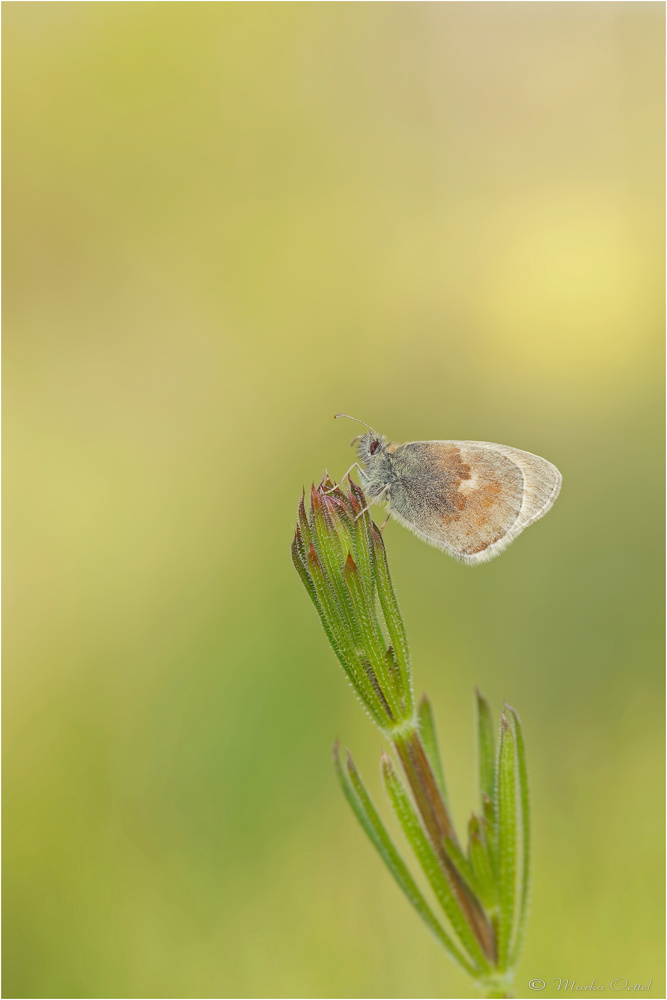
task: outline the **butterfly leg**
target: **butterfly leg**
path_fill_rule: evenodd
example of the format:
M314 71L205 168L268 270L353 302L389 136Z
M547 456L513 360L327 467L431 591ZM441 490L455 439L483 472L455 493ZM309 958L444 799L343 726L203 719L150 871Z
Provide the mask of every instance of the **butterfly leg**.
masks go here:
M361 510L359 514L357 514L354 520L358 520L364 513L370 509L371 504L377 502L389 488L391 484L387 484L376 497L374 497L370 504Z
M356 468L362 478L367 478L365 471L359 464L360 463L354 462L349 468L346 472L341 478L338 483L333 486L330 490L325 491L326 496L339 488L339 484L347 477L352 470Z

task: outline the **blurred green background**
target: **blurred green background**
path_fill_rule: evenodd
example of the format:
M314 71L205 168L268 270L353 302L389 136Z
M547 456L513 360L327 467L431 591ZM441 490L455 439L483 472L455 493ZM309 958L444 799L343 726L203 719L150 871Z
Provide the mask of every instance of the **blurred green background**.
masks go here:
M9 2L4 11L5 774L5 997L469 997L471 988L413 915L357 826L335 782L329 751L340 736L378 796L380 738L354 700L290 562L289 548L302 484L347 469L354 426L331 420L338 409L353 413L396 440L451 438L497 441L544 455L563 471L564 489L552 512L492 564L462 567L390 522L385 537L411 644L417 689L433 697L458 824L473 806L473 687L477 683L498 712L505 698L523 715L532 770L535 840L533 909L516 995L527 996L529 978L640 982L664 997L663 950L663 3L21 3Z

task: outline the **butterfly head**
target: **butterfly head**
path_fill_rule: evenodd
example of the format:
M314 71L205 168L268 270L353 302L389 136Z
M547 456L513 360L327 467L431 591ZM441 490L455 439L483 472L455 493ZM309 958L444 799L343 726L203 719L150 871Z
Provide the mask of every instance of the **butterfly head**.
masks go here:
M386 448L389 443L387 438L374 432L369 432L362 435L358 438L357 450L360 463L366 468L379 465L385 455Z

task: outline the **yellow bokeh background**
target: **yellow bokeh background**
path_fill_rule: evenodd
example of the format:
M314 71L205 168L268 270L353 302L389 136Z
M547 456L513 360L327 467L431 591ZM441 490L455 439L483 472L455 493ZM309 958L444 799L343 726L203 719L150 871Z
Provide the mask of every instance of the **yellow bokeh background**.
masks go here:
M552 512L497 560L475 569L460 566L391 523L384 534L413 653L416 686L434 700L456 820L462 828L473 804L472 691L477 683L498 712L506 698L523 716L531 768L535 833L533 905L516 995L528 995L528 980L566 978L606 985L621 976L663 995L663 572L664 5L657 3L8 3L3 4L5 529L4 704L5 997L468 997L472 989L413 915L355 823L336 785L329 752L336 737L348 744L379 801L379 739L343 679L290 562L289 549L301 486L350 465L353 428L331 418L343 409L397 440L443 438L497 441L544 455L563 470L564 489Z

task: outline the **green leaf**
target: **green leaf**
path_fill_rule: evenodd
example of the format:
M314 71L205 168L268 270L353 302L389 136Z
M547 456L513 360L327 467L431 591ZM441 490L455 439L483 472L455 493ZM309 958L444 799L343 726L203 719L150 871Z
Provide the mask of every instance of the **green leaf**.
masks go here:
M347 759L347 775L341 765L337 745L334 750L334 758L336 770L343 792L357 819L381 857L390 872L410 903L452 959L469 974L475 976L476 970L460 952L451 938L444 929L427 903L394 845L382 822L348 752Z
M387 724L387 717L381 702L356 652L350 645L350 639L341 620L339 608L312 542L308 555L308 571L317 595L317 607L326 633L331 645L356 692L376 723L383 729Z
M384 656L388 674L392 681L396 694L399 699L401 707L401 717L404 717L404 707L405 701L401 698L402 690L402 681L399 666L393 648L390 644L386 650ZM406 718L405 721L412 721Z
M472 930L461 907L447 875L443 870L432 846L425 834L403 786L388 755L383 752L382 759L382 771L387 793L407 839L419 862L436 896L458 937L480 972L487 972L490 967L479 942Z
M343 662L342 657L343 648L340 641L335 635L335 630L329 623L326 612L318 595L314 582L310 574L312 559L318 560L314 548L310 542L308 547L312 549L312 553L305 551L303 537L297 528L291 548L293 563L320 617L321 622L329 640L338 658Z
M354 615L348 592L343 582L342 573L347 553L343 551L329 512L325 505L325 498L314 486L311 490L311 519L314 538L314 546L321 564L323 573L331 592L334 596L337 609L337 617L355 648L363 645Z
M439 752L434 718L429 698L424 694L420 701L418 709L418 716L421 736L423 745L443 799L447 805L448 800L441 760Z
M490 707L487 701L476 688L475 692L476 705L478 766L480 801L485 793L492 799L494 794L495 754L495 745L492 717Z
M362 578L369 602L375 607L375 596L376 592L374 554L369 529L370 516L368 512L357 518L360 508L353 493L351 498L346 497L346 510L353 526L354 556Z
M525 744L521 722L517 712L507 705L516 745L518 778L519 784L519 818L521 837L522 859L521 884L521 890L515 942L513 948L511 962L512 966L516 965L523 944L530 901L530 851L531 847L530 804Z
M407 638L393 588L382 537L374 524L370 529L374 553L377 591L388 633L400 671L405 702L404 709L406 718L411 717L414 710L410 662Z
M307 567L307 553L304 547L304 542L303 537L297 528L291 547L292 560L302 582L318 611L321 612L317 599L312 581L308 574Z
M369 660L386 704L389 722L401 722L402 715L396 694L393 678L388 668L382 636L374 616L374 609L368 604L360 574L352 556L349 554L343 570L343 577L350 599L356 624L359 632L364 653Z
M482 900L483 891L471 864L461 850L457 842L450 838L445 838L444 841L447 852L457 871L470 890L471 894Z
M482 815L480 823L480 830L496 880L498 879L498 848L496 823L497 811L493 801L484 793L482 805Z
M502 713L496 787L498 862L498 875L500 914L498 928L498 965L501 970L508 969L511 958L511 949L516 897L516 866L517 844L516 816L517 812L516 789L516 748L512 729L505 713Z
M299 531L302 537L305 549L306 552L310 544L313 540L310 524L305 509L305 489L300 500L298 508Z
M483 835L479 819L473 815L469 823L468 830L469 835L468 852L471 866L476 877L481 901L488 910L495 910L498 905L498 898L497 885L486 844Z

